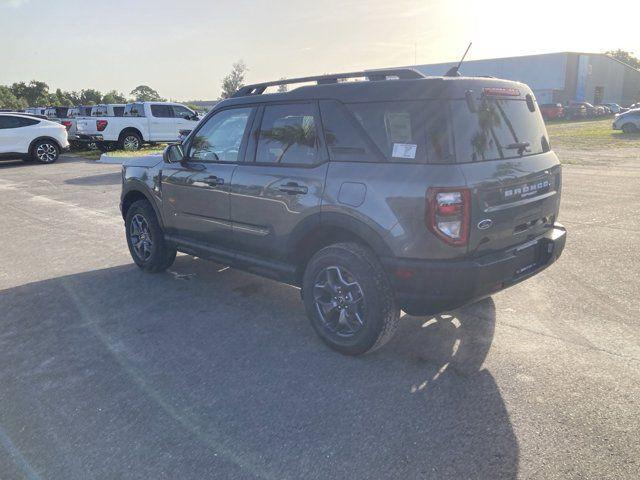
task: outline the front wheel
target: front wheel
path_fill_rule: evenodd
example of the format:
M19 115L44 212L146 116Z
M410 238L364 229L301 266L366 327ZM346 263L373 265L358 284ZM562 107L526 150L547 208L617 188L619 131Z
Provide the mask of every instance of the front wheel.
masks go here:
M400 311L395 302L390 283L377 258L369 249L356 243L339 243L324 248L316 253L309 262L304 272L303 287L305 308L315 331L327 345L341 353L348 355L359 355L372 351L386 343L392 336L398 324Z
M168 245L164 238L164 234L151 204L145 200L134 202L127 212L125 221L126 231L126 237L131 256L138 267L145 271L155 273L164 271L172 265L176 256L176 250Z
M622 129L624 133L629 134L634 133L638 133L639 129L638 128L635 124L629 123L622 125Z
M58 158L60 151L58 145L54 141L50 140L40 140L33 146L32 151L32 158L36 161L43 164L47 164L54 163Z

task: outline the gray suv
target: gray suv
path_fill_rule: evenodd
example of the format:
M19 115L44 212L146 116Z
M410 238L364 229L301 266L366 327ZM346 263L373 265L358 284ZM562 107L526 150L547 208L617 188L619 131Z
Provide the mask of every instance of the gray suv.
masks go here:
M521 83L491 78L424 77L411 69L395 69L306 78L244 86L234 97L217 104L182 143L169 146L161 157L143 157L124 164L121 206L130 252L136 264L147 272L161 272L173 263L177 251L206 258L299 287L312 327L329 346L345 354L359 355L383 345L393 334L402 310L413 315L435 314L480 299L536 274L558 259L565 245L566 230L557 222L561 188L561 166L550 146L545 126L531 90ZM303 82L307 84L283 93L265 93L270 86Z

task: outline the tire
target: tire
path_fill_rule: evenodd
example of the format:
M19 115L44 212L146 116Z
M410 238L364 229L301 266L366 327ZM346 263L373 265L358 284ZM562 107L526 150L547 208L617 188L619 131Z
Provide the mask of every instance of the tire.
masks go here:
M102 152L108 152L113 151L117 149L117 144L114 142L96 142L96 148Z
M317 252L307 264L303 277L303 296L306 312L315 331L328 346L344 355L361 355L372 351L382 346L393 336L399 320L400 310L396 304L390 283L377 258L371 250L356 243L339 243L324 248Z
M132 131L126 131L120 134L118 143L118 147L120 150L133 151L139 150L142 146L142 140L141 136L137 133Z
M640 132L639 131L638 127L634 124L630 123L627 123L622 126L622 131L627 134L636 133Z
M164 238L164 234L151 204L146 200L141 200L132 204L127 212L125 222L127 242L131 256L138 267L147 272L154 273L162 272L172 265L176 256L176 250L168 246Z
M60 150L56 142L52 140L44 139L42 140L38 140L33 146L31 150L31 156L33 160L43 164L50 164L56 162L59 156Z

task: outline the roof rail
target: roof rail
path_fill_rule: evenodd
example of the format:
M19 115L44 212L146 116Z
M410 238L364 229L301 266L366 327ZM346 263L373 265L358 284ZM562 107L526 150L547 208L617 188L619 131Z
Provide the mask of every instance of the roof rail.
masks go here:
M396 77L399 79L412 79L425 78L422 74L416 70L408 68L397 68L395 69L384 69L333 74L329 74L317 76L302 77L254 84L241 87L232 97L238 97L262 94L268 87L300 83L314 82L318 85L333 84L345 79L365 77L370 81L376 81L387 80L387 77Z

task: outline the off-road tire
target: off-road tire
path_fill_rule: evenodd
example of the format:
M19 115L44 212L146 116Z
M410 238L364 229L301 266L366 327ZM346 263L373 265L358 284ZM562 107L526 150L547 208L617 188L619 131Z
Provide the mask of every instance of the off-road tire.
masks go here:
M399 322L400 310L396 304L389 280L375 254L368 248L357 243L335 243L318 251L310 260L306 266L303 277L303 298L307 314L315 331L328 346L345 355L361 355L372 351L384 345L393 335ZM328 267L338 266L350 272L361 288L363 296L363 327L350 338L341 338L326 327L318 311L314 294L314 285L319 274Z
M176 252L175 248L170 247L165 240L163 231L152 206L147 200L141 200L132 204L127 212L125 222L126 234L126 238L130 253L136 265L146 272L155 273L164 271L172 265L176 256ZM134 247L130 232L132 231L132 222L135 216L141 216L146 222L152 241L150 250L150 254L148 258L142 258Z

